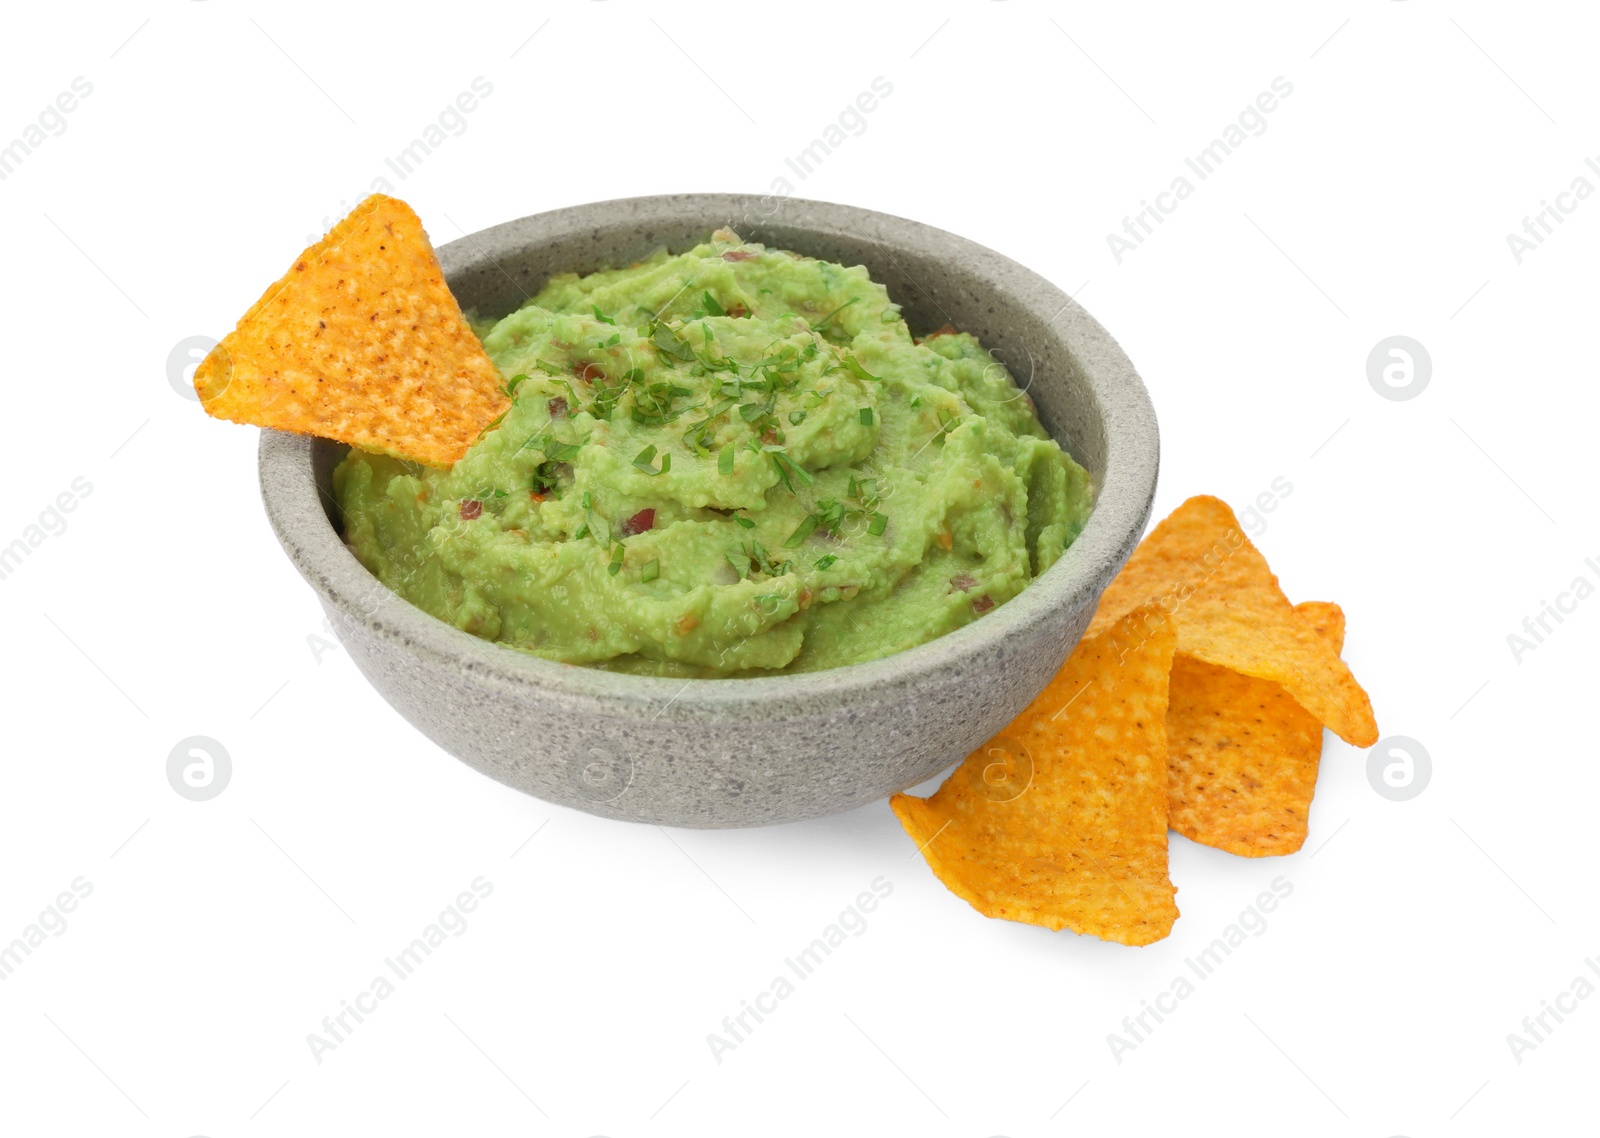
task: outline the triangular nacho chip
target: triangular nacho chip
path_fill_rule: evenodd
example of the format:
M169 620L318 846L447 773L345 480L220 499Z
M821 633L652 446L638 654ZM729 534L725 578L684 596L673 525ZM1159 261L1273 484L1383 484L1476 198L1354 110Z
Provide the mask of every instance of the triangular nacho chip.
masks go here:
M1117 622L1139 605L1152 604L1173 617L1179 654L1281 685L1297 703L1350 744L1365 747L1377 742L1378 733L1369 699L1339 657L1294 611L1262 555L1242 532L1230 507L1215 497L1201 496L1186 501L1147 536L1106 591L1087 634L1091 636Z
M1323 726L1279 685L1180 655L1174 658L1167 717L1170 828L1196 842L1249 858L1297 852L1303 844L1323 746ZM1336 653L1343 649L1344 614L1337 604L1309 601L1294 610Z
M337 440L367 450L437 466L451 466L509 404L499 374L471 330L445 282L435 252L415 213L403 202L380 194L368 197L319 242L306 250L196 369L194 383L205 410L213 417Z
M1336 654L1342 654L1346 633L1346 616L1341 606L1334 602L1308 601L1294 606L1296 612L1313 630L1317 635L1330 645Z
M1125 944L1144 945L1167 936L1178 913L1167 865L1167 766L1164 723L1175 633L1157 611L1138 610L1098 637L1081 642L1053 681L1005 732L965 760L929 799L895 794L890 805L934 872L947 887L984 915L1084 933Z

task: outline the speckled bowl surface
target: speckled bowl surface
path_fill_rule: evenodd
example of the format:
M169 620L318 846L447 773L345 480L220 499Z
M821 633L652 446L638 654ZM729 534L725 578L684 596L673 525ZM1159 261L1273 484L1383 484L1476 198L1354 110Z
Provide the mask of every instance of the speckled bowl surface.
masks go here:
M260 441L260 479L267 515L287 554L318 594L352 659L387 701L432 741L483 773L535 796L607 817L680 826L729 827L787 822L848 810L913 785L952 765L1003 728L1048 682L1082 634L1107 583L1130 555L1148 521L1158 470L1158 430L1148 395L1129 361L1102 327L1058 288L1006 257L950 233L891 215L835 204L748 195L695 194L625 199L557 210L498 225L439 248L449 284L464 307L495 316L515 308L554 272L626 265L662 245L680 252L727 225L749 240L871 270L919 335L950 322L992 348L1032 396L1045 426L1091 474L1097 498L1087 526L1065 556L1018 596L954 633L886 658L820 672L749 679L683 680L638 677L552 662L473 637L427 614L384 588L344 546L329 485L343 445L267 430Z

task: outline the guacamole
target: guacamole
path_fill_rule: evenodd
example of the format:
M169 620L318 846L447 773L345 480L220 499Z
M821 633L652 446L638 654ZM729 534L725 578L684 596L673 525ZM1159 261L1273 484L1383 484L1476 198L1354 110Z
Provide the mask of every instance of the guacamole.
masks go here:
M441 471L353 449L333 475L349 548L385 585L420 608L475 635L559 661L658 675L716 677L818 670L881 657L958 629L1007 601L1056 561L1082 528L1092 504L1088 474L1041 429L1029 398L973 336L947 329L916 341L886 291L865 271L743 242L726 229L685 254L658 253L628 268L554 277L524 306L493 324L474 324L513 402L453 468Z

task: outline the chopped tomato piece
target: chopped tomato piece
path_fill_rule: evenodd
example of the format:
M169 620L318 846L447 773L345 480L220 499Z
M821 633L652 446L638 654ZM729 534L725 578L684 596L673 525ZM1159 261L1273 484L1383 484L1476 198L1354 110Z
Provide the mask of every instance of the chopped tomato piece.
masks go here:
M622 522L619 527L619 536L624 538L648 531L653 528L656 511L652 508L647 508L639 511Z

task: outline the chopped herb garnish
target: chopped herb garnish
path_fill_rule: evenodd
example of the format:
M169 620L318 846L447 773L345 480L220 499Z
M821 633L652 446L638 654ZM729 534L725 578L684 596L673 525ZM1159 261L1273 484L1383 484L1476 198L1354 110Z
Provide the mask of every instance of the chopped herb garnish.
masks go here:
M870 407L863 407L859 409L859 422L864 426L871 426L873 423L873 409Z
M703 457L709 454L709 448L715 437L710 420L704 420L689 427L682 436L682 441L685 448Z
M791 425L797 426L804 422L808 413L804 410L797 410L789 413L788 420Z
M703 292L701 300L702 313L707 316L725 316L726 312L708 290Z
M691 347L664 323L656 322L651 329L651 340L660 351L687 363L695 361L695 355Z
M800 524L785 542L785 548L794 548L802 544L819 525L819 517L815 514L809 514Z
M794 487L785 468L785 464L779 455L773 453L772 460L781 480L790 493L794 493Z
M791 562L774 560L758 541L751 541L748 546L741 544L740 549L750 564L750 572L764 572L772 576L778 576L788 573L791 568Z
M530 490L535 494L545 495L557 487L557 477L562 464L571 462L579 453L586 440L573 443L562 443L545 434L538 434L527 439L518 450L535 449L544 454L545 460L535 466Z
M608 574L613 576L617 574L621 569L625 553L623 545L619 543L613 546L610 561L608 565Z
M741 551L741 555L737 557L731 553L725 555L727 560L733 567L741 580L747 579L750 572L750 558Z
M658 470L653 465L657 448L652 444L639 453L633 461L634 467L651 476L667 473L670 469L671 461L670 453L662 453Z
M779 475L786 488L794 494L794 487L790 477L791 473L800 480L803 485L810 485L813 481L812 477L781 452L771 452L771 457Z
M603 371L594 367L591 378L601 381L594 384L595 395L593 403L581 409L597 419L608 420L624 394L641 374L637 368L628 370L615 384L609 383ZM578 406L579 402L569 383L561 380L562 386L566 387L571 397L569 408ZM593 365L585 365L585 380L591 379L588 369Z
M846 369L857 378L866 381L881 382L881 378L868 372L855 356L847 353L843 357L843 362Z
M819 570L825 570L835 564L839 559L837 555L831 554L827 554L815 562L815 568Z
M820 333L825 326L842 310L860 302L861 297L854 297L829 312L818 322L812 325L812 331Z
M716 441L715 422L717 415L714 408L713 413L700 421L689 426L683 434L682 440L686 448L703 457L709 456L711 445Z
M734 514L733 519L735 523L746 529L754 529L756 523L752 520L740 514Z
M601 348L608 348L616 345L620 343L621 337L620 333L614 333L611 337L599 345Z
M591 305L592 310L595 318L599 321L609 325L615 325L615 320L607 316L599 309L597 305Z
M874 536L881 536L885 531L888 521L886 515L879 513L874 513L868 528L868 532Z
M659 559L653 559L644 565L641 571L641 582L648 582L656 580L659 576Z
M817 517L820 525L833 536L837 536L846 516L859 512L850 509L836 499L825 499L818 502Z
M480 441L490 432L500 425L505 418L506 412L502 412L483 427L480 431L475 441Z
M715 439L714 424L722 415L738 402L737 390L734 395L722 399L708 410L704 419L688 428L683 435L685 446L703 457L709 455L711 445ZM720 383L713 391L722 388Z
M658 426L673 422L696 405L675 406L675 401L693 394L692 389L663 381L642 386L634 386L634 405L630 412L632 420L645 425Z
M732 445L725 445L718 455L718 470L721 475L732 475L734 471L735 449Z
M520 385L528 379L527 375L519 373L506 381L501 390L509 398L514 399L516 390Z

